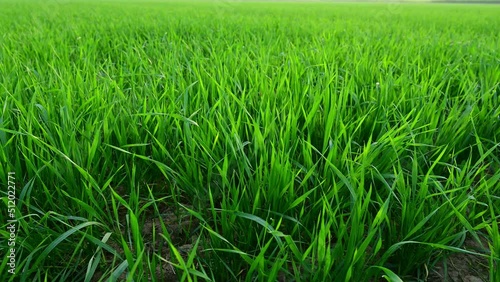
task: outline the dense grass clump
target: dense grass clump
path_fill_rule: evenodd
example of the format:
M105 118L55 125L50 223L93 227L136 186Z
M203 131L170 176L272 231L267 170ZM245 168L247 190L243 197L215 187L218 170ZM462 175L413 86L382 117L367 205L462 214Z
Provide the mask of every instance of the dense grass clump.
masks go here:
M499 263L500 171L500 38L498 32L500 8L496 6L474 6L306 3L160 2L26 2L0 1L0 136L1 182L6 188L9 171L16 175L16 275L9 274L6 256L0 267L1 281L104 281L108 280L167 281L175 279L209 281L378 281L383 277L390 281L424 281L437 263L451 253L462 252L484 259L490 281L500 281ZM0 253L8 254L7 190L2 188ZM478 251L462 248L466 239L483 246Z

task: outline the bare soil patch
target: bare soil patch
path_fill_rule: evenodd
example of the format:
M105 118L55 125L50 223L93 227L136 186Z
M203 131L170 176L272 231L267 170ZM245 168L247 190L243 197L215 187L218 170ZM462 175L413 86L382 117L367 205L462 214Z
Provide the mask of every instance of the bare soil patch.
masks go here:
M490 281L489 272L489 263L487 258L476 255L464 253L453 253L437 264L435 268L431 272L427 281L438 281L461 282L485 282ZM481 243L476 242L473 238L467 238L462 249L474 252L484 254L488 253L487 247L489 243L483 237Z

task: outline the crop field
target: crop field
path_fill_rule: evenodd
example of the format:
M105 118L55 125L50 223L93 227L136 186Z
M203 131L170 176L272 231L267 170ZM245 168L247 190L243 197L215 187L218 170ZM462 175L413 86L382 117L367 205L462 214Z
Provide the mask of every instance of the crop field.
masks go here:
M28 1L0 0L0 256L0 281L436 281L500 281L500 5L477 5L406 3L375 3L204 1L179 2L126 0L122 1Z

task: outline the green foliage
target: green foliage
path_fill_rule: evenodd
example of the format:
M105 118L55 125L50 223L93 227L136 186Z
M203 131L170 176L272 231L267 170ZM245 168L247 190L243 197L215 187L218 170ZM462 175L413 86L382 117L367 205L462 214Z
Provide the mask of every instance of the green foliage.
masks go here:
M487 258L492 282L499 277L500 155L500 38L492 27L500 25L497 6L444 6L406 5L393 9L384 4L198 2L194 3L161 2L87 3L80 2L2 1L0 23L0 109L0 175L6 188L7 171L17 173L17 275L8 274L7 258L0 265L1 281L131 281L165 281L161 269L174 269L179 280L188 281L378 281L425 280L425 270L448 252L463 252ZM175 232L163 221L144 236L146 221L163 218L165 206L180 218L187 215L197 228ZM465 237L488 240L483 253L461 249ZM6 214L1 211L0 251L7 254ZM7 208L5 188L0 196ZM180 248L191 244L187 254Z

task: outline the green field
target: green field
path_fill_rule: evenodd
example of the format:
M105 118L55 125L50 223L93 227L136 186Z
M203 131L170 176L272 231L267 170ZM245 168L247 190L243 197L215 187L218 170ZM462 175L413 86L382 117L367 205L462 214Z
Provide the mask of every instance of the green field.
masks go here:
M267 281L459 281L452 277L468 275L484 281L500 282L500 34L500 6L382 3L367 4L218 1L213 2L117 1L4 1L0 1L0 171L1 180L0 281ZM474 266L455 267L461 261Z

